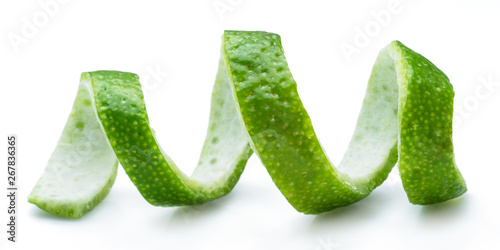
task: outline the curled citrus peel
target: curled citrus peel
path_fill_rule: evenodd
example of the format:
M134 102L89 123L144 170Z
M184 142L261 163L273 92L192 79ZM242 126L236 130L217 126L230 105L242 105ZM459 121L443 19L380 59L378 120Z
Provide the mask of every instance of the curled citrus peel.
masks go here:
M399 171L409 201L414 204L432 204L455 198L466 192L465 182L455 163L452 140L453 88L445 74L424 57L395 40L381 51L374 65L353 137L343 159L337 168L333 166L319 143L308 115L298 95L296 85L286 61L278 34L263 32L225 31L218 71L212 95L209 127L198 165L191 176L185 175L162 150L150 126L138 76L132 73L113 71L100 71L83 73L73 108L64 130L43 174L29 196L30 202L51 213L78 218L96 206L108 193L115 179L118 161L146 200L155 206L175 206L201 204L228 194L236 184L251 154L255 152L281 192L296 210L308 214L316 214L354 203L364 198L385 180L399 158Z

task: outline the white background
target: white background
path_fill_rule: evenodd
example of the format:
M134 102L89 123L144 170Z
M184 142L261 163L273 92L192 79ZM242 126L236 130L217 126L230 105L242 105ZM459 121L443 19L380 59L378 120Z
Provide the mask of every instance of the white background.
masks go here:
M0 6L0 78L2 166L6 166L6 134L17 133L19 142L18 243L6 242L7 201L4 194L0 198L1 249L328 249L500 249L499 187L500 119L500 7L492 1L345 1L341 3L322 1L207 0L203 1L62 1L48 12L41 5L49 0L34 1L1 1ZM115 184L107 198L90 213L78 220L53 216L27 202L27 196L41 174L67 119L82 72L105 69L139 73L143 84L150 120L163 148L186 173L190 173L196 164L207 126L211 91L219 58L220 38L224 29L263 30L280 34L290 67L298 84L299 93L311 117L318 136L334 164L339 163L351 136L371 69L379 50L393 40L398 40L428 58L448 75L456 89L454 141L457 163L468 184L469 191L462 197L446 203L426 207L413 205L408 202L396 171L366 199L353 205L315 216L298 213L285 201L256 156L252 156L240 181L228 196L199 207L164 208L151 206L143 199L121 168ZM27 21L36 27L16 45L9 39L22 37ZM349 43L357 52L347 57L341 48ZM6 188L6 170L0 170L0 187ZM214 4L228 9L217 11ZM378 20L381 13L389 14Z

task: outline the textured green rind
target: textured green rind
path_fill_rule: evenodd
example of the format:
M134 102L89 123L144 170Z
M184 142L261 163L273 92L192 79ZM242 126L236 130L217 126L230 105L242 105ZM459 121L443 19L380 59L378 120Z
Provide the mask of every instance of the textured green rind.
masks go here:
M224 48L228 69L243 120L253 143L253 147L279 189L287 199L298 211L306 213L317 213L353 203L365 197L367 194L356 192L334 169L325 154L315 134L309 117L298 95L296 85L288 67L281 45L280 37L275 34L263 32L252 32L226 31L224 38Z
M467 189L464 180L455 163L452 139L452 122L454 90L447 76L426 58L408 48L401 43L396 41L391 44L407 71L412 73L406 74L405 84L401 87L406 94L405 100L400 100L398 119L400 128L399 158L399 169L404 187L410 202L414 204L431 204L445 201L462 195Z
M317 138L310 119L297 93L297 85L288 67L279 35L263 32L225 31L223 38L221 57L212 96L209 126L198 165L190 178L186 176L161 149L150 126L138 76L131 73L112 71L83 72L81 85L88 89L86 106L91 105L109 145L130 178L141 194L149 203L159 206L172 206L201 204L228 194L236 184L251 154L256 152L279 190L296 210L308 214L315 214L351 204L364 198L385 180L398 159L401 177L410 202L416 204L432 204L457 197L467 191L464 180L455 164L452 141L453 90L447 76L425 58L396 41L390 44L381 51L374 65L353 137L339 167L335 168L329 160ZM47 211L66 216L80 217L105 197L115 178L111 176L102 190L90 203L62 205L50 199L33 196L29 200ZM70 135L73 128L69 119L67 126ZM60 207L69 206L61 213ZM86 208L74 213L75 208ZM46 170L44 177L52 175Z
M194 180L189 178L177 168L171 159L163 153L149 125L148 117L140 84L137 75L131 73L111 71L98 71L88 73L91 79L94 94L97 113L111 145L122 166L143 197L150 203L157 206L172 206L200 204L220 197L230 192L238 180L251 153L251 149L247 147L240 152L233 172L219 188L211 188L198 183ZM217 110L218 105L212 104L213 109ZM207 135L211 134L209 129Z
M94 91L95 104L97 113L111 145L116 155L124 169L145 199L150 203L156 205L168 205L163 202L167 200L172 205L183 205L186 199L193 200L193 193L187 188L182 180L183 176L170 166L165 159L158 146L150 128L139 80L136 74L121 72L99 71L89 73Z

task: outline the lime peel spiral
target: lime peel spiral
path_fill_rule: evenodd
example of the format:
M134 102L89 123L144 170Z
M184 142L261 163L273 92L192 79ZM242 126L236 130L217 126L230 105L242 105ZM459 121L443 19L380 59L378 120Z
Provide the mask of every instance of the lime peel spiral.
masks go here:
M46 211L63 216L79 218L99 204L109 192L115 181L118 161L146 201L155 206L174 206L202 204L221 197L229 193L237 183L250 156L255 152L280 191L297 211L307 214L316 214L354 203L366 197L385 180L397 161L403 185L410 203L423 205L438 203L460 196L467 191L465 182L455 163L452 139L453 88L447 76L427 59L395 40L382 49L373 67L363 103L351 141L338 167L333 166L316 137L311 121L298 95L296 83L289 69L279 35L260 31L225 31L222 40L221 58L212 94L209 126L198 164L191 176L184 174L161 148L150 126L139 79L136 74L116 71L99 71L83 73L72 110L58 143L42 175L28 197L29 201Z

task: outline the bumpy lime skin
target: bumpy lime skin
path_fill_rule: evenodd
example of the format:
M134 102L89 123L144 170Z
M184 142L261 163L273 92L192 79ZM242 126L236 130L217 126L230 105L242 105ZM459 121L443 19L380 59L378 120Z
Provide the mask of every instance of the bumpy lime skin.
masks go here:
M391 45L401 54L401 59L410 73L407 74L406 85L399 88L405 88L406 100L400 100L400 107L398 117L400 129L399 158L399 169L403 184L409 200L412 204L430 204L442 202L459 196L468 191L465 182L455 163L454 152L452 140L452 122L454 90L447 76L429 60L395 40Z
M215 189L211 189L190 179L181 172L167 155L163 153L150 127L140 83L137 74L114 71L97 71L89 73L91 77L97 113L111 146L124 169L143 197L151 204L157 206L172 206L201 204L221 197L229 193L237 182L252 151L249 147L243 149L236 162L234 170L223 185ZM218 83L215 87L226 87ZM214 102L218 101L215 97ZM217 105L212 103L213 107Z
M196 200L193 194L184 184L167 162L160 150L158 145L150 128L142 91L137 74L113 71L98 71L90 73L95 97L95 102L97 113L114 152L128 175L145 199L150 203L156 205L176 205L193 204L192 200Z
M226 31L224 37L224 50L236 97L244 123L253 143L253 148L260 158L276 185L289 202L296 210L308 214L315 214L353 203L365 197L369 193L359 192L343 180L331 165L316 136L310 118L305 110L297 92L297 86L288 67L281 44L281 39L277 34L262 32L252 32Z

